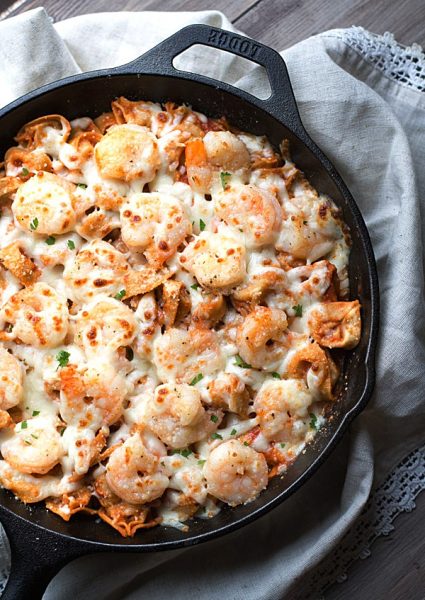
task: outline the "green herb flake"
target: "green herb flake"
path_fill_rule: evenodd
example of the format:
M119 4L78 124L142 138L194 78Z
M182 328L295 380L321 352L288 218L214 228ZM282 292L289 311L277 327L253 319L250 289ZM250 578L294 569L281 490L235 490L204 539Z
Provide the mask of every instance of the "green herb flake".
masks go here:
M281 379L281 378L280 374L276 372L272 372L271 374L273 378L280 379Z
M125 297L126 293L126 290L124 289L121 290L113 297L117 300L121 300Z
M302 317L303 313L303 306L300 304L298 304L292 307L293 311L294 310L296 318L297 317Z
M30 227L32 231L34 231L38 228L39 222L38 218L36 216L30 223Z
M192 289L196 291L199 287L199 285L200 284L196 283L190 286L191 288Z
M132 361L134 357L134 352L132 348L130 347L126 347L125 352L126 357L128 361Z
M249 443L246 441L243 442L244 446L249 446Z
M213 423L217 423L219 419L218 420L218 416L213 414L210 418Z
M206 460L202 459L200 460L198 460L198 465L202 467L205 464Z
M67 245L70 250L74 250L75 248L75 244L73 240L68 240L67 243Z
M212 439L218 439L222 440L223 438L220 434L216 433L213 433L211 436Z
M70 353L64 350L62 350L55 357L59 364L58 365L57 369L60 367L64 367L68 364L70 355Z
M239 354L235 356L235 360L234 365L247 369L252 367L241 358Z
M201 219L200 218L199 224L200 230L201 232L205 230L206 225L204 221Z
M50 236L45 239L45 243L50 246L55 244L56 240L55 237L51 236Z
M285 443L280 443L280 447L283 449L286 445Z
M32 445L30 440L26 439L25 438L24 443L27 445Z
M221 184L223 188L223 190L225 190L228 184L231 177L231 173L227 172L221 172L220 175Z
M235 434L236 436L237 430L234 428L233 428L230 433L230 435L234 436Z
M88 185L87 187L87 184L82 183L78 183L77 186L78 187L83 189L87 189Z
M27 177L29 174L29 170L25 167L23 167L21 171L20 176Z
M171 452L172 455L178 454L184 457L184 458L188 458L192 453L192 452L190 449L186 448L184 449L173 449Z
M31 437L35 438L33 439L38 439L39 436L34 434L31 434Z
M21 424L21 429L26 429L28 425L27 426L27 421L25 420L26 421L22 421Z
M204 374L200 373L193 378L189 385L193 386L197 384L198 382L202 380L204 376L202 375Z
M317 417L314 413L310 413L309 415L311 420L310 421L310 428L317 430L318 428L317 421Z
M34 417L39 415L40 413L40 411L38 410L33 410L32 415Z
M60 431L60 436L64 436L63 435L66 429L66 427L63 427Z

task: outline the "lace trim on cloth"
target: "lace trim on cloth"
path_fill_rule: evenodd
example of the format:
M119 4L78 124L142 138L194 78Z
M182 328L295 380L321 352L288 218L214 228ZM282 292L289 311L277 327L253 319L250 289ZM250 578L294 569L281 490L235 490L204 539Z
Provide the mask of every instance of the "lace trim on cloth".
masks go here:
M425 52L419 44L414 43L411 47L404 46L396 41L393 34L388 32L383 35L378 35L356 26L338 32L338 36L360 54L364 60L371 64L391 79L403 85L420 92L425 92Z
M369 500L355 525L348 531L337 548L318 565L308 583L306 589L302 591L302 596L298 596L296 600L324 600L323 594L332 584L344 582L347 578L347 570L358 559L365 559L371 555L370 547L377 538L382 535L388 535L394 528L393 521L401 512L410 512L416 507L415 499L421 491L425 490L425 444L404 458L381 486L375 492Z

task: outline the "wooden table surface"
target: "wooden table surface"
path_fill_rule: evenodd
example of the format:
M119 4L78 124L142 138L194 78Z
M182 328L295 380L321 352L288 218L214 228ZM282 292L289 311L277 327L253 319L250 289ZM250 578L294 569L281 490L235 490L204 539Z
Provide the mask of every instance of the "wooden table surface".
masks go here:
M0 0L0 19L15 15L36 7L44 6L51 17L56 21L81 14L118 10L168 10L173 11L214 9L223 11L234 24L248 35L279 50L283 49L313 34L332 28L359 25L377 33L391 31L399 42L410 46L414 41L425 47L425 0L205 0L15 0ZM425 600L425 540L423 523L425 519L425 493L418 498L417 509L410 514L404 514L397 518L395 531L388 537L379 539L374 545L371 558L356 562L349 571L348 581L334 586L326 593L326 600L382 600Z

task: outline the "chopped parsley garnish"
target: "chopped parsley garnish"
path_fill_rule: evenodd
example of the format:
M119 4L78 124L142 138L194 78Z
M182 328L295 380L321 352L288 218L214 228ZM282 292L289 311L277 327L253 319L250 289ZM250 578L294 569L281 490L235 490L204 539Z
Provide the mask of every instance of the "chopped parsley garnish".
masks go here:
M126 290L124 289L121 290L113 297L117 300L122 300L126 294Z
M253 368L241 358L239 354L235 356L235 360L234 365L239 366L239 367L248 369L249 368Z
M87 189L88 185L87 187L87 184L82 183L78 183L77 186L78 187L83 189Z
M234 428L233 428L230 433L230 435L234 436L235 434L236 436L237 430Z
M310 413L309 415L311 420L310 421L310 428L317 430L318 429L317 422L317 417L314 413Z
M280 447L283 449L286 445L285 443L280 443Z
M220 434L216 433L213 433L211 436L212 439L218 439L222 440L223 438Z
M198 464L199 466L203 466L205 464L206 460L202 459L200 460L198 460Z
M35 438L33 439L38 439L39 436L31 433L31 437Z
M304 220L303 223L305 225L309 224L308 223L308 221Z
M67 245L70 250L74 250L75 248L75 244L73 240L68 240L67 243Z
M197 384L197 383L203 379L203 375L201 372L194 377L190 383L191 386L193 386Z
M25 177L29 175L29 170L25 167L23 167L21 171L21 174L20 175Z
M70 355L70 353L64 350L62 350L56 355L56 359L59 363L57 369L60 367L64 367L68 364Z
M31 230L35 231L37 228L39 224L39 221L37 217L36 217L30 222L30 226Z
M225 190L228 184L231 177L231 173L227 172L221 172L220 174L220 178L223 189L224 190Z
M178 454L186 458L188 458L192 453L192 451L190 449L186 448L182 449L175 449L171 451L171 454Z
M45 239L45 243L48 245L54 245L56 241L55 237L51 236L50 236Z
M27 445L32 445L30 440L26 439L25 438L24 443Z
M213 423L217 423L219 419L218 420L218 416L213 414L210 418Z
M192 289L196 291L199 287L199 285L200 284L196 283L190 286L191 288Z
M248 442L246 441L243 442L244 446L249 446Z
M206 225L204 221L201 219L200 218L199 224L200 230L201 232L205 230Z
M21 429L26 429L27 427L27 421L25 420L26 421L22 421L21 424Z
M38 410L33 410L32 415L34 417L39 415L40 413L40 411Z
M292 307L295 313L295 316L298 317L302 317L303 311L303 306L300 304L298 304Z
M280 374L276 372L272 372L271 374L273 378L280 379L281 379L281 378Z
M63 435L66 429L66 427L63 427L60 431L60 436L64 436Z
M132 361L134 357L134 352L132 348L130 347L126 347L125 352L126 357L128 361Z

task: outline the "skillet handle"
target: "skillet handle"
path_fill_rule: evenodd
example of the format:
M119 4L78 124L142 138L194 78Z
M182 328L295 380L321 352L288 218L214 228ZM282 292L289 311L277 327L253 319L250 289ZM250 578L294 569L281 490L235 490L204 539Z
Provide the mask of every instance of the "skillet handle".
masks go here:
M192 46L198 44L222 50L249 60L265 68L270 83L271 93L268 99L262 100L238 89L239 94L244 96L258 106L284 122L287 127L297 134L305 132L299 113L286 65L283 59L278 52L263 44L247 37L221 29L202 24L196 24L187 26L163 41L137 59L114 70L125 73L134 73L141 72L190 78L190 75L176 69L173 65L173 59ZM225 90L231 90L233 86L196 73L196 79Z
M51 580L67 562L82 555L86 554L88 550L84 543L72 538L65 538L25 521L2 507L0 507L0 518L9 540L11 551L11 569L8 581L5 589L1 595L1 600L40 600Z

